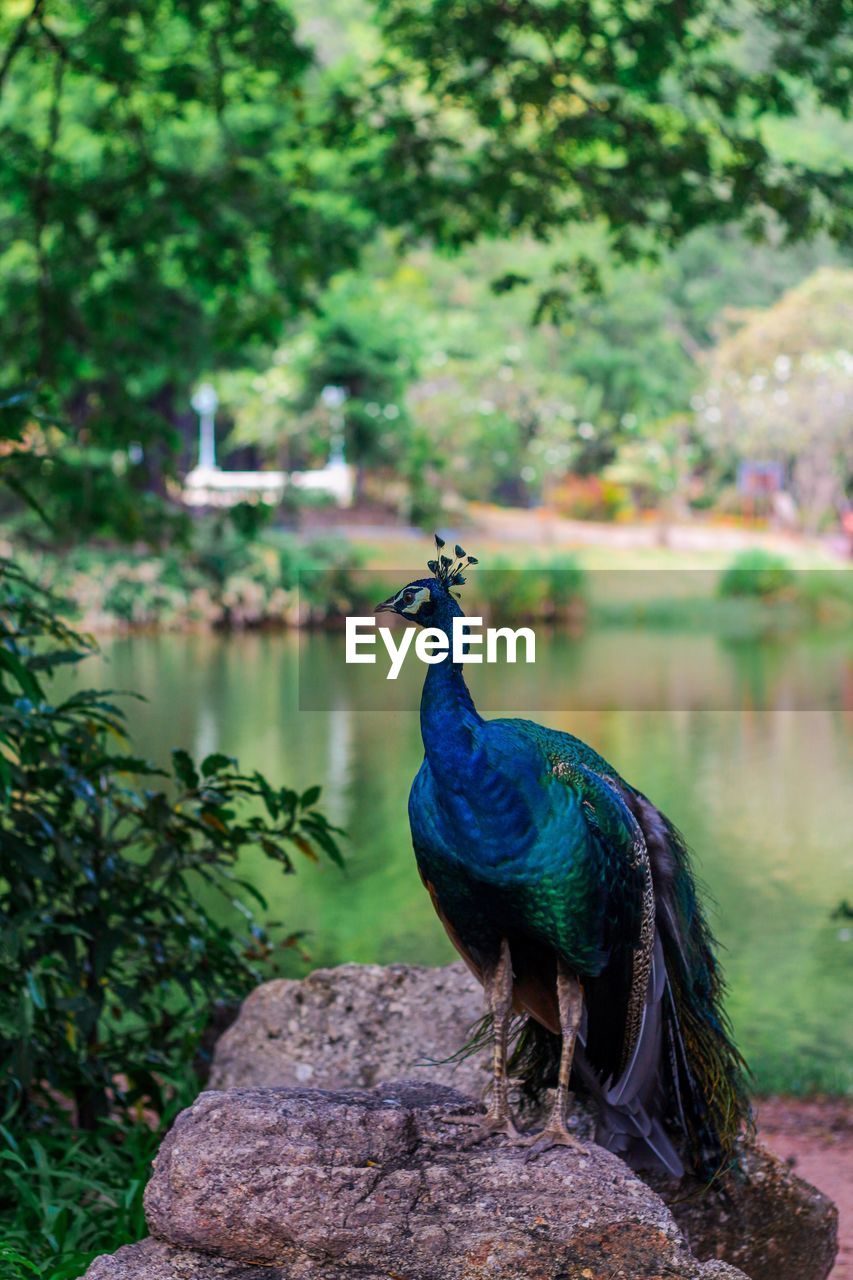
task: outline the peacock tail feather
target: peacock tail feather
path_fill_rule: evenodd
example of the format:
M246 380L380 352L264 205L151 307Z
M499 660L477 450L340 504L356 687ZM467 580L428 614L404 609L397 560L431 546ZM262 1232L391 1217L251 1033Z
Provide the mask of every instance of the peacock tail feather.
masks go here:
M746 1064L733 1042L729 1022L723 1010L724 982L713 950L716 944L700 903L684 837L638 792L625 797L643 823L654 885L655 915L663 946L666 967L665 1044L667 1078L664 1111L668 1126L680 1135L695 1174L707 1182L736 1164L736 1142L743 1130L752 1128ZM511 1024L508 1069L517 1086L521 1111L537 1115L545 1104L547 1090L556 1086L561 1039L534 1018L521 1014ZM488 1013L474 1025L468 1039L450 1061L461 1060L491 1044L492 1018ZM584 1068L584 1055L580 1049L573 1085L595 1097L599 1092L594 1072ZM648 981L648 967L643 963L644 981ZM633 1041L628 1030L626 1046Z
M656 891L659 924L667 969L667 1004L666 1031L670 1081L677 1117L683 1130L698 1173L709 1177L735 1161L735 1142L744 1127L753 1125L748 1095L746 1063L733 1042L730 1024L723 1008L724 982L715 954L716 943L698 899L696 882L690 867L688 849L679 831L641 796L641 804L653 812L657 821L649 841L651 861L659 867Z
M736 1163L736 1142L743 1130L753 1128L747 1087L748 1069L732 1038L730 1025L722 1005L725 987L714 952L716 943L700 903L685 841L676 828L638 792L627 797L630 807L642 817L653 875L657 926L662 939L666 968L665 1038L667 1061L665 1115L670 1128L679 1131L695 1173L707 1182ZM538 1113L544 1102L546 1090L556 1084L561 1039L531 1017L520 1019L514 1027L509 1072L518 1081L521 1109ZM583 1054L573 1083L584 1091L597 1092L592 1074L582 1073ZM479 1025L480 1035L485 1039L485 1024Z

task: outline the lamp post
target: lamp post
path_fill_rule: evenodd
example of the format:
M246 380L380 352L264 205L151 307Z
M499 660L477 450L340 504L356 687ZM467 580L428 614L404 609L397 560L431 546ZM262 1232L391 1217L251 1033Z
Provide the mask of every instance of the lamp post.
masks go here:
M217 470L215 435L215 415L218 405L218 397L213 386L207 382L198 387L191 400L192 407L199 416L199 469Z
M344 417L341 411L348 397L348 390L344 387L329 384L322 388L320 397L323 404L330 412L330 421L332 429L330 456L330 464L344 462Z

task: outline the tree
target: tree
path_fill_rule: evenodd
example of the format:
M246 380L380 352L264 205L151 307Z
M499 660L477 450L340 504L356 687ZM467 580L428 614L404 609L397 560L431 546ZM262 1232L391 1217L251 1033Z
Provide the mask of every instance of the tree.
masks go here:
M383 221L403 222L443 243L458 244L512 228L546 238L556 226L600 220L609 229L613 246L626 256L680 240L696 226L739 218L755 238L777 223L791 239L806 236L825 225L839 238L851 238L850 169L845 163L825 169L804 159L786 160L767 144L765 120L793 115L808 100L842 115L849 111L853 26L844 4L773 0L757 9L729 0L692 0L679 4L590 4L588 0L536 0L508 5L502 0L379 0L378 11L385 39L384 77L361 116L363 122L382 112L377 154L385 180L371 194Z
M63 455L41 420L27 478L32 490L64 497L78 530L98 523L121 479L131 490L160 489L191 421L188 393L199 374L252 361L280 340L286 320L314 307L325 281L355 263L380 226L394 229L399 238L455 248L487 235L549 237L564 226L597 223L625 258L679 241L697 226L739 218L754 238L775 227L793 239L823 228L840 240L850 240L850 175L842 145L817 161L771 146L767 123L816 106L839 118L848 107L851 35L844 5L772 0L758 9L729 0L590 5L587 0L476 1L378 0L362 21L373 29L357 55L339 63L315 59L286 0L211 0L201 7L176 0L100 0L82 8L71 0L31 0L28 10L0 14L0 387L39 384L45 417L60 413L73 429ZM550 264L539 313L551 319L595 286L599 272L581 252ZM130 505L122 513L127 535L151 534ZM522 276L510 258L499 277L506 288ZM377 434L361 418L365 447Z
M415 374L420 352L412 322L393 292L377 280L366 290L363 278L351 275L339 277L325 292L295 360L301 383L295 405L329 439L335 436L335 418L343 425L347 459L357 468L357 493L362 489L364 467L398 464L406 457L409 423L405 393ZM330 411L323 406L322 391L332 385L346 393L346 401Z
M80 7L69 0L37 1L20 17L7 6L0 22L0 148L0 386L39 383L46 410L60 414L72 432L61 457L46 434L39 454L52 469L50 493L58 501L57 468L71 471L78 496L93 490L87 512L96 524L105 492L124 475L135 488L161 485L161 473L180 445L180 427L192 425L187 403L191 386L203 371L244 360L262 343L277 340L284 316L308 305L319 282L354 259L368 226L356 217L324 139L327 123L310 51L299 37L289 8L278 0L211 0L203 6L156 0L130 5L108 0ZM44 475L33 468L29 482L39 488Z
M32 584L9 562L0 558L0 1089L4 1118L39 1124L50 1114L61 1122L72 1105L77 1126L90 1130L111 1111L132 1126L142 1102L160 1119L176 1080L189 1072L198 1039L217 1001L241 999L261 977L261 967L282 941L280 929L261 926L246 899L266 905L256 889L239 876L240 853L253 846L291 873L295 854L342 862L334 829L318 808L319 785L300 794L238 769L236 761L218 752L196 765L185 750L173 750L171 775L134 756L115 697L106 691L81 690L61 698L49 681L61 666L80 663L93 646L59 619L62 603Z
M729 315L733 331L719 343L709 362L706 385L697 411L697 428L705 440L739 458L782 461L789 475L790 488L806 527L813 529L844 505L853 475L853 354L848 347L853 319L853 271L822 269L783 296L773 307Z
M601 405L594 392L579 379L526 362L519 347L455 353L412 388L411 408L418 430L442 465L445 485L471 500L496 500L512 505L528 506L540 499L544 480L575 465L587 442L585 435L592 425L586 421L586 410Z

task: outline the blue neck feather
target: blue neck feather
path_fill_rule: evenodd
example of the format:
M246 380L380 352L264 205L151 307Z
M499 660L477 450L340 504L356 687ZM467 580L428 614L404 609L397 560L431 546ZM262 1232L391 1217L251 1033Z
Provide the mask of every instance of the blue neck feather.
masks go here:
M461 664L453 662L449 652L442 661L428 667L422 693L420 713L423 743L431 771L438 781L453 788L462 784L470 771L476 749L477 730L482 722L465 683ZM429 625L442 631L452 647L452 622L454 617L464 616L463 610L449 594L437 609Z

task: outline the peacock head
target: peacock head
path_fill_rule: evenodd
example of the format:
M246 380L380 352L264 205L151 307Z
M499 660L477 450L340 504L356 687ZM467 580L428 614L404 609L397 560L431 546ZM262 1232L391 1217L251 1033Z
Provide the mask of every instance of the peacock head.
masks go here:
M455 545L455 557L444 554L445 541L435 534L437 557L427 562L432 577L414 580L386 600L375 606L375 612L391 612L424 626L442 626L454 616L462 613L455 600L453 588L461 586L465 583L464 573L468 567L479 563L476 558L467 554L461 546Z

